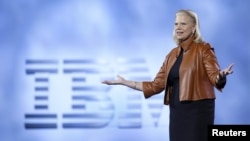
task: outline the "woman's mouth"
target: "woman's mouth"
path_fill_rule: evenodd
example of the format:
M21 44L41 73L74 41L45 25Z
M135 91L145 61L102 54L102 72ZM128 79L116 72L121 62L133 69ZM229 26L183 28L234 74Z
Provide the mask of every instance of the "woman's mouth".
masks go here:
M178 32L180 31L176 32L176 35L179 36L183 35L184 32Z

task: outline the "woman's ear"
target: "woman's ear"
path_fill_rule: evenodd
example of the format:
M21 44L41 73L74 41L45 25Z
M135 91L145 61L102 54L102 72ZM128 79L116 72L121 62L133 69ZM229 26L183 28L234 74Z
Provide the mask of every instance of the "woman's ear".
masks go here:
M195 27L193 27L192 32L194 35L195 31Z

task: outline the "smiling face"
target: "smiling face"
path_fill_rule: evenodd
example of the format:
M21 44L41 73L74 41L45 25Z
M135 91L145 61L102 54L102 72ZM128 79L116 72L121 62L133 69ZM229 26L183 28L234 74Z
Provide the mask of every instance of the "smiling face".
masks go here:
M195 24L193 19L188 15L184 13L177 13L176 16L174 30L175 35L176 39L181 40L186 40L189 36L190 38L190 36L195 30Z

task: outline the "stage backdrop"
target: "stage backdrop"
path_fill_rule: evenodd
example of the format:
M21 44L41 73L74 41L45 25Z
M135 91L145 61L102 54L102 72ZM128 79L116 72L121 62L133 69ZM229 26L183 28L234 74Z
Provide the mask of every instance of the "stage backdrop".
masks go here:
M154 140L161 141L168 141L169 107L163 105L163 92L146 100L142 93L122 86L110 86L100 83L106 79L115 79L118 74L128 79L139 81L146 80L152 80L160 68L167 53L176 46L172 39L172 35L176 11L180 9L191 9L199 14L203 38L213 46L219 62L223 69L231 63L235 63L233 75L228 76L227 84L222 93L216 90L216 109L215 124L250 124L249 83L250 68L249 39L249 12L250 2L246 0L229 0L225 1L211 0L196 0L192 1L182 0L175 1L169 0L59 0L54 1L48 0L1 0L0 5L0 126L0 135L1 141L126 141L150 141Z

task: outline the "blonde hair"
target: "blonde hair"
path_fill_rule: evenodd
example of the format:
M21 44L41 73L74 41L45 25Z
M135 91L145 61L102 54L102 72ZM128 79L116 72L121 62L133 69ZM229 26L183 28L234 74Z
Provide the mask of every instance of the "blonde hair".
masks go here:
M194 41L194 42L198 43L203 42L202 35L201 37L201 32L200 30L198 17L196 13L191 10L180 10L176 12L176 15L181 13L184 14L185 14L190 17L192 21L195 25L195 29L194 34L193 32L195 38ZM175 31L173 31L173 38L177 45L180 43L180 39L179 41L176 37Z

